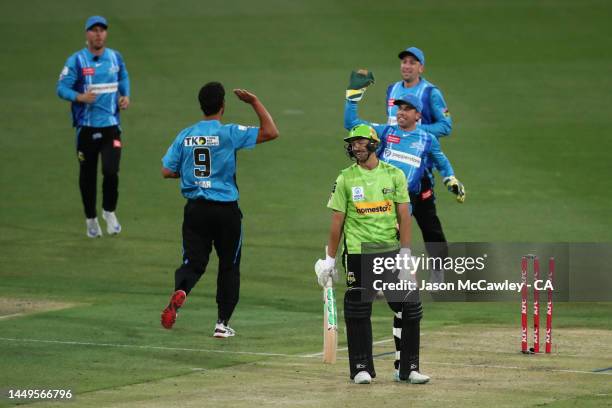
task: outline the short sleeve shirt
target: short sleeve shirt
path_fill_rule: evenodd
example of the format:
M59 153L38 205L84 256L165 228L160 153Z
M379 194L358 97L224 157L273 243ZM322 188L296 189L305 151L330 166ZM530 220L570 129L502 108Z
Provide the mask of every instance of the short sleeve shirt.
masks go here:
M380 160L378 166L370 171L355 164L343 170L336 180L327 207L345 214L344 231L346 250L351 254L362 254L362 244L397 244L397 225L396 204L409 202L406 178L401 170Z

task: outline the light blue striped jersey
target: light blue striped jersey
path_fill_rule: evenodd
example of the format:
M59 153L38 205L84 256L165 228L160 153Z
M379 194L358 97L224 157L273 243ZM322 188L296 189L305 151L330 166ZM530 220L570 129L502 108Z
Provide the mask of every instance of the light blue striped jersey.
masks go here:
M94 56L88 49L84 48L70 56L67 60L59 77L57 85L57 93L59 97L72 102L71 106L73 126L78 127L86 126L91 127L108 127L120 124L120 119L118 102L119 96L130 96L130 85L128 73L123 59L120 53L107 47L100 57ZM91 89L98 96L94 103L88 104L76 102L77 95Z
M421 181L430 163L434 165L444 178L454 175L454 171L448 159L441 150L438 139L430 133L419 127L411 131L404 131L396 125L378 124L365 121L359 118L357 112L357 102L345 101L345 126L348 130L359 124L366 124L373 127L381 140L377 154L380 159L401 169L407 177L409 193L419 193L421 189Z
M393 104L395 100L407 94L411 94L420 99L423 105L423 110L421 113L421 120L418 125L425 130L437 137L447 136L451 133L452 127L452 120L442 93L437 87L423 78L421 78L418 84L413 87L406 88L403 81L399 81L390 85L387 89L386 100L388 124L393 125L397 124L396 114L398 107Z
M238 189L236 183L236 152L244 148L249 149L255 146L259 129L258 127L249 127L233 124L222 124L217 120L203 120L180 132L162 159L163 166L167 169L180 174L181 182L181 192L186 199L203 199L224 202L237 201L239 197Z

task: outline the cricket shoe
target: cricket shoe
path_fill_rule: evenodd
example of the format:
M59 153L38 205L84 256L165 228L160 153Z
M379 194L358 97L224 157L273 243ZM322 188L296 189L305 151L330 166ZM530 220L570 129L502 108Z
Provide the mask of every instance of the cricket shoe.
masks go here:
M86 233L89 238L97 238L102 236L102 231L99 223L97 217L93 217L95 218L90 218L86 219L86 225L87 231Z
M107 233L111 235L115 235L120 233L122 229L121 225L119 223L115 213L113 212L109 212L104 210L102 214L102 216L105 221L107 225Z
M430 377L426 375L422 374L417 371L411 371L410 376L409 374L408 380L401 380L399 376L399 370L395 370L394 375L394 380L397 382L406 382L412 384L424 384L430 381Z
M214 329L213 337L218 338L225 338L235 336L236 332L224 322L220 320L218 320L215 326L215 331Z
M161 323L163 327L167 329L171 329L176 321L177 313L178 309L183 305L186 299L186 292L182 290L176 290L173 294L167 307L162 311L161 318Z
M370 375L367 371L360 371L355 375L354 379L354 383L357 384L370 384L372 380L371 376Z

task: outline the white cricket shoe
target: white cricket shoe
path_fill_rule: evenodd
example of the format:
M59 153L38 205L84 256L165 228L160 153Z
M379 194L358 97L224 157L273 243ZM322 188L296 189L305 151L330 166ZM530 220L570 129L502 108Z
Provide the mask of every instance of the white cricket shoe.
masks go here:
M113 212L103 211L102 216L105 221L106 221L107 227L107 233L111 235L115 235L120 233L122 229L121 225L119 223L115 213Z
M399 377L399 370L395 370L394 375L394 380L397 382L407 382L411 384L424 384L430 381L430 377L426 375L422 374L417 371L413 371L411 372L407 381L401 380Z
M215 326L215 331L214 329L213 337L218 338L225 338L235 336L236 334L235 330L230 327L222 322L218 321Z
M409 377L408 381L412 384L424 384L430 381L430 377L426 375L422 374L417 371L412 371L409 376Z
M372 380L371 376L370 375L367 371L360 371L355 375L354 379L354 383L357 384L370 384Z
M86 219L86 226L87 230L86 233L89 238L94 238L101 237L102 235L102 231L99 223L97 217L93 218L90 218Z

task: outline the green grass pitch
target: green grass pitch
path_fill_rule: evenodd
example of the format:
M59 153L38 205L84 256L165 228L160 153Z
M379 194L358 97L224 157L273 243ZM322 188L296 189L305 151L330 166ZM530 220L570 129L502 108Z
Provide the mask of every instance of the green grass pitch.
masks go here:
M368 390L348 384L344 331L341 326L338 364L326 367L320 363L322 307L313 271L314 261L322 254L330 218L325 202L338 171L349 164L341 139L344 90L351 70L362 66L373 71L378 82L368 91L359 113L366 119L383 122L385 85L399 78L398 50L417 44L427 55L426 77L442 88L454 119L453 134L441 142L468 194L465 205L458 205L441 187L437 188L439 213L450 241L537 242L612 242L612 176L609 156L612 149L612 62L609 18L612 5L604 1L440 1L436 2L294 1L50 1L0 2L0 193L0 390L32 388L71 388L75 394L74 406L166 407L171 406L397 406L604 406L611 403L610 371L592 371L612 367L611 303L555 304L554 355L530 358L519 355L519 303L427 304L423 322L422 367L434 379L425 387L412 387L391 382L391 317L385 305L377 305L373 320L379 378ZM198 88L209 80L221 80L228 89L243 87L256 93L272 113L282 134L279 140L239 154L238 175L244 224L241 301L231 322L239 336L226 342L210 338L216 316L214 260L187 302L173 331L162 330L158 316L168 299L181 254L180 235L183 201L176 182L160 179L160 159L178 131L201 118L197 103ZM66 58L84 44L83 23L93 13L109 18L108 46L123 52L132 82L132 106L123 116L124 139L118 214L125 230L120 236L89 240L85 236L69 107L55 95L55 83ZM228 94L226 122L257 124L251 109ZM36 402L34 406L65 406L64 402ZM17 403L0 396L0 407Z

